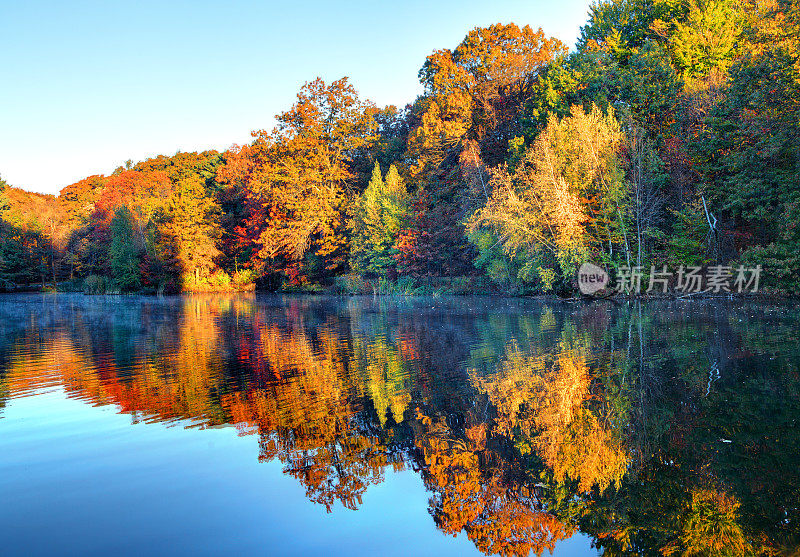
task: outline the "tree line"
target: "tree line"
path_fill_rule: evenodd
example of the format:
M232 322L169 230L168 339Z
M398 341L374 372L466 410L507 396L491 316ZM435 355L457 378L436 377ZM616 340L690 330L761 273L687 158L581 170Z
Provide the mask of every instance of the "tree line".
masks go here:
M361 98L346 77L329 83L317 79L304 84L293 107L277 116L275 129L254 131L252 143L220 151L180 153L127 163L108 176L92 176L63 188L58 196L40 196L0 183L0 286L59 283L88 291L144 291L161 292L263 289L396 291L428 285L519 293L572 291L576 267L589 260L609 268L693 265L764 265L766 286L791 293L800 285L800 205L796 198L800 185L800 13L797 0L605 0L594 5L573 51L539 29L499 24L471 30L457 47L429 54L418 74L425 92L406 107L380 107Z

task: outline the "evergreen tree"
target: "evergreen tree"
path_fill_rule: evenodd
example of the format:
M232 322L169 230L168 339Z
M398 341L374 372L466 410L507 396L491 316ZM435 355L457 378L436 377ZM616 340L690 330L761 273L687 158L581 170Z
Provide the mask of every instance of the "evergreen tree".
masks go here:
M133 216L127 206L121 206L116 212L111 222L110 227L111 242L109 251L112 279L121 291L128 292L137 290L141 285L139 265L139 254L134 240L135 224Z

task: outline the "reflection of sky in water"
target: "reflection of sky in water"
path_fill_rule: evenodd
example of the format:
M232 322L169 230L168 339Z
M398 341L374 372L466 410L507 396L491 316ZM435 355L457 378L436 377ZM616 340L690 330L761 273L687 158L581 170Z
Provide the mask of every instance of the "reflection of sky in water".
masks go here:
M187 429L156 424L132 424L129 416L117 414L112 407L92 407L70 399L57 390L44 395L13 400L6 408L0 438L0 490L4 497L0 517L5 555L169 554L218 555L225 554L328 555L453 555L480 554L463 534L455 539L439 534L426 511L428 495L418 475L409 470L387 473L385 482L369 488L358 511L340 510L328 515L324 507L309 503L297 481L281 473L280 462L258 463L258 448L251 437L239 437L234 428ZM595 554L586 537L579 534L558 544L556 556Z
M259 296L208 296L168 298L13 295L0 298L0 545L9 554L273 553L277 554L454 555L523 550L533 540L556 539L556 555L595 555L591 540L621 551L636 544L652 552L709 551L709 530L736 552L791 551L800 545L800 436L795 425L800 417L800 322L791 304L730 301L578 304L524 299ZM765 540L765 547L749 546L749 540Z

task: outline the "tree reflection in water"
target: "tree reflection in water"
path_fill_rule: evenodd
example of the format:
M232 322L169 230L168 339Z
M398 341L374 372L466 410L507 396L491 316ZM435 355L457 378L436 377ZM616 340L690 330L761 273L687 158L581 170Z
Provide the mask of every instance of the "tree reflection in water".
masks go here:
M200 297L166 301L139 299L127 304L78 298L33 309L5 303L2 317L22 325L0 328L0 413L7 399L59 384L72 397L93 404L112 404L138 421L170 421L197 428L233 423L241 434L258 436L261 460L280 460L286 473L302 484L308 498L333 513L338 505L357 510L368 487L382 482L386 468L416 470L430 493L429 512L443 534L465 533L483 553L506 555L539 554L581 530L608 554L727 555L792 553L800 548L800 434L800 379L797 348L798 318L778 305L714 302L579 306L531 301L445 300L388 300L285 297Z

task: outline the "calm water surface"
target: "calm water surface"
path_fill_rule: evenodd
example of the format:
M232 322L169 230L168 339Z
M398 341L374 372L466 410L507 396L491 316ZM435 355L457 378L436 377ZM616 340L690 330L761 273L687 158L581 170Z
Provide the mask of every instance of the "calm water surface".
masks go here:
M800 315L794 305L717 301L589 304L477 298L394 299L257 296L157 298L67 295L1 295L0 310L0 550L3 555L153 555L157 554L398 555L542 554L571 555L792 554L800 549Z

